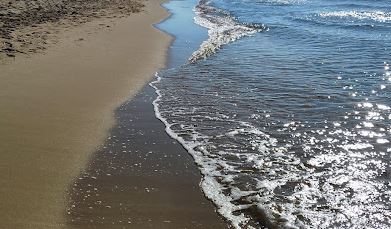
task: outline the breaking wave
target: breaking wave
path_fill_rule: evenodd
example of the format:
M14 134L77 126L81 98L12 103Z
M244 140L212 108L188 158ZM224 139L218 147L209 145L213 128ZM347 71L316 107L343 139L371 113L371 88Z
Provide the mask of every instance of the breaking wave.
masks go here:
M389 13L381 11L365 12L355 11L337 11L333 12L328 12L320 13L319 16L324 17L328 17L347 18L363 20L371 20L379 22L387 22L391 21L391 13Z
M250 24L242 23L238 22L235 18L228 13L223 10L211 6L209 1L202 0L195 8L196 17L194 19L195 23L208 29L209 38L201 44L200 48L192 54L188 61L192 63L200 59L203 59L215 53L224 45L232 42L238 39L243 37L252 35L258 32L267 30L266 26L261 24Z

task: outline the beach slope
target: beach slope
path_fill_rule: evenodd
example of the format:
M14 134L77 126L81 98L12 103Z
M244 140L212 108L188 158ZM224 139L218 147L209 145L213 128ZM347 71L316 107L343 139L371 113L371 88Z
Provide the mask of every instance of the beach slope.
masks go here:
M146 5L141 12L121 17L104 17L90 20L75 27L56 28L56 43L43 52L29 56L21 55L0 65L0 207L0 220L2 228L65 228L64 212L66 204L66 189L76 176L82 171L89 159L91 153L102 143L110 128L114 125L113 110L133 95L147 83L158 69L164 66L166 51L171 40L168 36L152 26L169 15L161 6L159 1L152 0L142 3Z

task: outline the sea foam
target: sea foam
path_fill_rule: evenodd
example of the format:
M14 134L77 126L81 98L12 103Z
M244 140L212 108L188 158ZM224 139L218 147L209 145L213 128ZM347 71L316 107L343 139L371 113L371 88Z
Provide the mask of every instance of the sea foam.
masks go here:
M148 84L155 89L157 96L153 103L155 114L156 117L164 123L166 127L165 129L168 135L183 145L183 146L192 156L196 163L199 167L203 176L200 185L206 197L212 201L218 207L218 211L221 215L230 220L231 224L237 229L241 228L240 226L249 220L242 214L238 215L233 214L235 211L240 210L240 206L237 206L231 203L234 200L229 196L227 196L222 193L223 187L216 179L216 175L221 175L215 172L218 170L215 162L207 157L203 156L203 154L207 154L206 150L202 147L195 149L203 144L196 141L190 142L179 136L176 132L172 130L172 126L166 118L164 118L160 110L159 102L160 102L163 95L156 85L161 81L161 77L156 73L156 80Z
M199 4L195 8L196 17L194 19L195 23L204 27L208 29L209 38L201 44L200 48L192 54L193 55L189 58L189 62L194 62L200 59L205 58L215 53L224 45L232 42L242 37L249 36L261 31L267 30L267 26L260 24L250 24L242 23L238 22L235 18L228 13L223 10L211 6L209 1L201 0Z
M324 17L332 17L345 18L349 18L363 20L371 20L379 22L387 22L391 21L391 13L387 12L379 11L366 12L356 11L351 10L353 11L340 11L328 12L320 13L319 16Z

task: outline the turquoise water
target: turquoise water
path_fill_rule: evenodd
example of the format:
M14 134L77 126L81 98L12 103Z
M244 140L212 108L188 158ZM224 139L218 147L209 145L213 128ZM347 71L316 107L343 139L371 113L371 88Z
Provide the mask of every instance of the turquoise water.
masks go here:
M154 104L157 116L166 124L168 133L179 141L192 154L204 177L201 186L206 196L214 202L220 214L236 228L391 228L391 170L390 166L391 152L391 71L388 64L391 60L391 4L385 0L372 1L300 0L215 0L196 3L189 1L174 1L166 6L174 12L173 16L160 26L177 37L172 48L170 69L160 72L157 81L152 84L159 96ZM194 16L189 10L194 6Z

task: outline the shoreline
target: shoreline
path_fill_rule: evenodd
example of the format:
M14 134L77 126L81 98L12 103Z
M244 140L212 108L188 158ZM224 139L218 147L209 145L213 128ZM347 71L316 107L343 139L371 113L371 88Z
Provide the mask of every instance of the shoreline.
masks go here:
M157 119L154 108L153 103L157 95L155 90L150 85L146 85L133 99L127 101L117 108L115 114L117 121L104 145L94 153L87 167L69 187L69 204L67 210L67 225L74 229L93 228L179 228L229 228L228 223L216 212L215 207L205 196L200 187L201 175L192 157L179 142L169 136L166 132L164 123ZM172 14L161 23L153 25L158 29L167 33L176 38L171 41L165 68L175 67L188 59L183 57L201 42L196 39L192 45L183 49L183 39L188 39L181 36L176 37L169 31L164 28L170 23L183 23L183 14L186 14L187 22L193 24L191 14L192 2L172 1L162 6ZM180 19L178 19L178 3L180 11Z
M228 228L228 225L215 210L215 206L203 194L199 186L201 175L190 154L175 140L166 134L164 124L154 116L152 101L155 99L155 92L152 87L146 86L137 96L121 105L116 111L117 124L112 128L109 136L106 140L104 146L94 153L87 167L69 187L69 203L66 214L68 227L73 229L96 228L199 228Z
M63 228L66 224L64 209L67 204L64 198L68 186L81 171L83 171L93 152L103 141L109 130L116 123L112 113L119 105L133 96L150 81L156 71L164 66L168 48L172 38L168 35L156 29L154 25L168 16L168 12L156 1L147 1L143 12L133 14L128 17L98 19L67 30L58 34L59 40L57 44L52 46L43 53L37 53L27 57L22 56L1 65L0 90L1 88L0 104L1 128L0 133L2 154L0 160L1 184L0 193L2 205L0 207L2 225L6 227L19 228L33 227L48 228ZM148 66L142 65L149 62Z

